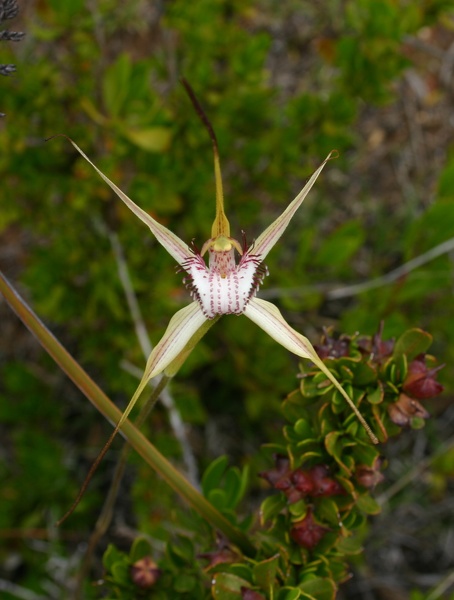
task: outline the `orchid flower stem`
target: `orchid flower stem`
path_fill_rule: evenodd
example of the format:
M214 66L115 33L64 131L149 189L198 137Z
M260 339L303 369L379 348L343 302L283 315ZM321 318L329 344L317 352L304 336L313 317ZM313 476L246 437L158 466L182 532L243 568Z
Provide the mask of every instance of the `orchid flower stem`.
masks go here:
M234 544L244 553L249 556L255 556L255 549L246 535L234 526L189 483L174 467L141 433L130 421L126 420L121 429L121 434L128 440L130 444L155 471L193 508L214 527L218 529ZM114 426L118 423L122 415L120 411L50 332L0 272L0 291L17 315L38 340L48 353L89 400Z
M83 597L83 582L89 571L93 554L99 542L106 532L109 527L113 517L114 511L114 507L125 471L131 447L129 443L125 442L120 454L105 501L92 533L78 574L74 600L78 600ZM147 419L155 405L161 393L169 381L169 377L163 376L142 408L134 424L139 429Z

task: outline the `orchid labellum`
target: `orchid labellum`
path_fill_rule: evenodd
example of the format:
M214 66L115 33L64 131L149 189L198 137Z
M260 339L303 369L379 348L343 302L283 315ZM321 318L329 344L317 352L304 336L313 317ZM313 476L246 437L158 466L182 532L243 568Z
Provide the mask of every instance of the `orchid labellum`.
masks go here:
M182 240L137 205L94 165L82 150L70 140L75 149L82 155L133 213L147 225L158 241L176 261L187 274L184 281L191 294L193 301L173 316L162 338L150 354L141 382L118 423L115 432L119 430L149 381L161 373L172 377L195 345L217 319L225 314L244 315L255 323L286 349L300 357L312 361L326 376L345 398L373 441L378 441L344 389L320 358L308 339L293 329L274 305L256 297L257 291L268 271L263 262L270 251L280 238L293 216L304 200L328 161L333 155L332 151L310 178L302 190L278 218L249 246L231 236L229 222L225 214L218 148L216 138L211 126L187 82L182 81L199 115L208 129L213 143L216 189L216 214L209 239L204 243L200 252Z

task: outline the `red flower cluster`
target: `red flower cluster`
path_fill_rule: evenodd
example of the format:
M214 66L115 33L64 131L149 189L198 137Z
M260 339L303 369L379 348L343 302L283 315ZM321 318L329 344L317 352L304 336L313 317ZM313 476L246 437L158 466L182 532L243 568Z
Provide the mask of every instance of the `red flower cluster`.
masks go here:
M161 574L161 572L154 561L148 556L145 557L136 561L131 567L131 578L134 584L141 589L149 589L155 585Z
M337 339L330 335L332 330L324 327L324 334L320 345L313 345L322 360L326 358L337 358L349 356L350 346L350 338L344 335Z
M389 405L388 412L391 419L394 423L400 426L404 426L409 425L413 417L417 417L427 419L430 415L419 401L434 397L443 391L443 387L436 379L437 373L444 365L429 369L426 364L426 354L419 354L409 365L407 375L402 386L403 391L400 395L396 403Z
M317 465L308 470L298 469L291 471L289 469L289 460L281 456L275 456L276 468L259 474L277 489L285 493L290 504L292 504L308 496L312 497L329 496L343 494L344 490L340 484L336 480L329 476L329 470L327 466L323 465Z
M409 364L407 376L403 384L403 390L410 396L419 400L427 399L435 396L441 393L444 388L436 379L437 373L445 365L441 365L435 368L429 369L426 364L426 359L425 354L420 354Z
M317 524L314 520L312 510L308 508L306 515L301 521L295 523L290 532L291 538L299 545L311 550L316 546L330 529Z
M382 339L384 324L383 320L379 326L378 331L370 338L361 338L358 342L359 349L365 354L370 356L369 360L377 365L381 365L386 359L392 355L395 344L395 339L384 340Z

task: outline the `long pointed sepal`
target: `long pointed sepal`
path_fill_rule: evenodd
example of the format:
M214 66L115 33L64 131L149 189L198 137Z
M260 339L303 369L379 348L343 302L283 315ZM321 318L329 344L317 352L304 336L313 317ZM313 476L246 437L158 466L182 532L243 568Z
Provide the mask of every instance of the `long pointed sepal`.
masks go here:
M301 191L282 214L257 238L254 244L253 249L254 254L258 255L263 260L279 239L289 224L292 218L312 188L321 172L328 161L337 156L337 151L332 151L313 174Z
M128 196L105 175L96 166L72 139L62 134L57 134L66 138L86 161L88 162L115 193L128 207L134 214L148 226L156 238L158 242L162 244L167 251L180 265L193 255L186 244L176 235L164 226L159 223L130 199Z
M378 443L378 440L355 405L342 386L317 354L309 340L297 332L287 323L278 309L273 304L258 298L253 298L248 304L244 312L244 314L254 322L280 344L295 355L311 360L328 378L339 391L345 399L367 432L373 443Z
M203 329L207 320L196 301L191 304L180 310L173 316L162 338L154 348L149 357L141 380L138 387L135 392L116 427L117 432L126 420L131 411L150 380L166 370L173 363L183 356L187 356L188 351L192 350L194 344L191 343L196 336L197 341L201 336L197 335L200 330ZM176 369L173 369L173 375ZM186 348L190 345L190 349Z

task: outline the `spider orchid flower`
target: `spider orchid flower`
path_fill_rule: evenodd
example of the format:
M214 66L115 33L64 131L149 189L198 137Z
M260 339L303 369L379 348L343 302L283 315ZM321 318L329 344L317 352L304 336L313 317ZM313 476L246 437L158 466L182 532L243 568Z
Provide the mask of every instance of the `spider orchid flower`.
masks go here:
M139 207L90 161L84 152L70 139L76 149L135 215L147 225L158 241L176 261L187 275L183 280L194 301L173 316L162 338L150 354L141 382L116 427L115 432L119 430L149 381L162 373L173 376L196 344L216 320L223 315L244 315L260 327L282 346L297 356L312 361L326 376L344 397L374 442L378 441L346 392L336 378L319 357L308 339L293 329L285 320L277 307L255 296L267 272L263 262L270 251L277 242L311 189L326 164L333 156L332 151L310 178L302 190L278 218L250 245L231 237L229 221L225 215L219 157L214 133L208 123L213 142L216 188L216 214L210 237L199 252L194 245L189 245Z

